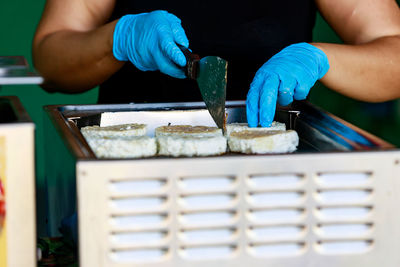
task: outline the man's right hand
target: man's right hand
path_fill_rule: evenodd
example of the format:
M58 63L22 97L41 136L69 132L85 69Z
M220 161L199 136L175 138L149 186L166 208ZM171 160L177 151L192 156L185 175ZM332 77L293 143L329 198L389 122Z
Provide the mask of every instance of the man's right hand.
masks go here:
M186 59L177 44L187 47L189 46L189 42L181 25L181 21L176 16L165 11L153 11L153 12L134 15L125 15L118 21L115 27L113 39L113 53L116 59L123 61L130 61L139 69L143 71L154 71L158 70L166 74L176 78L185 78L184 72L180 67L186 66Z

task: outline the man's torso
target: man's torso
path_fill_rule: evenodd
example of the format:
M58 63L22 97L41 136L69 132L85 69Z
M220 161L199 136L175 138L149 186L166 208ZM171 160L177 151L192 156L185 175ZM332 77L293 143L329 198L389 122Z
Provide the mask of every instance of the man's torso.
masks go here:
M245 2L241 1L212 0L194 1L173 0L169 1L161 0L138 1L134 0L122 0L117 2L111 20L117 19L126 14L134 14L159 10L166 10L181 19L183 27L189 40L191 50L201 56L216 55L228 60L228 75L227 100L236 100L245 99L250 84L256 71L273 55L288 45L294 43L311 41L312 30L315 20L316 9L312 0L295 1L285 0L280 1L268 0L249 0ZM170 77L157 71L143 72L135 68L131 63L127 62L124 67L100 87L99 103L158 102L171 102L200 101L201 97L196 82L188 79L183 80Z

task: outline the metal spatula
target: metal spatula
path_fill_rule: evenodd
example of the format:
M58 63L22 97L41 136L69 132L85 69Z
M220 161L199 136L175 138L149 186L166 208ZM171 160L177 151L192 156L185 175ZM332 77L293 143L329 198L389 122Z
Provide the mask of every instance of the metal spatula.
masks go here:
M196 80L200 90L203 100L205 103L210 114L218 127L224 130L225 112L226 89L227 79L227 61L217 56L209 56L201 58L196 54L191 53L187 48L180 46L180 47L186 58L187 64L185 68L185 72L188 78Z

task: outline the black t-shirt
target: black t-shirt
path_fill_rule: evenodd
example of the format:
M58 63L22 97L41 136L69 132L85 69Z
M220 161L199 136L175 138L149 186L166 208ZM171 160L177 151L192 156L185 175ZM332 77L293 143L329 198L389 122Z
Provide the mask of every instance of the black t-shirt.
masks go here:
M176 0L119 0L116 4L111 20L117 19L126 14L134 14L159 10L166 10L181 19L183 27L189 40L192 51L202 56L216 55L228 60L228 71L227 100L244 100L255 73L271 56L290 44L301 42L310 42L312 37L312 29L315 22L316 10L313 0L249 0L245 1L223 0L194 0L190 1ZM156 71L143 72L135 68L133 64L127 62L124 67L100 86L98 103L113 103L174 102L201 101L201 96L195 81L186 79L176 79Z

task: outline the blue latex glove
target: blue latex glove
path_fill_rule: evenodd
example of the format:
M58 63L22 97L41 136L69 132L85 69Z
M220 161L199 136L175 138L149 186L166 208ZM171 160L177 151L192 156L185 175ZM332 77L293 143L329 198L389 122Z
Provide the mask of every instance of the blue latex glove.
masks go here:
M288 46L272 57L258 70L250 86L246 102L247 119L250 127L257 127L259 124L263 127L269 127L274 119L276 106L276 102L283 106L290 104L294 100L304 100L307 96L311 88L317 80L323 77L329 69L329 64L328 59L324 52L318 48L307 43L299 43Z
M147 13L143 13L135 15L124 15L117 23L114 31L113 42L113 53L116 59L123 61L130 61L139 69L143 71L154 71L158 70L166 74L176 78L185 78L184 71L177 66L185 67L186 63L185 57L177 45L179 44L185 47L189 47L189 42L181 25L181 21L176 16L165 11L160 10Z

